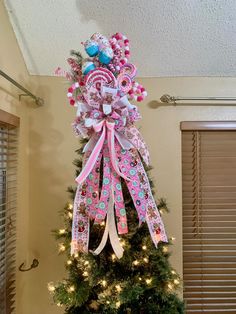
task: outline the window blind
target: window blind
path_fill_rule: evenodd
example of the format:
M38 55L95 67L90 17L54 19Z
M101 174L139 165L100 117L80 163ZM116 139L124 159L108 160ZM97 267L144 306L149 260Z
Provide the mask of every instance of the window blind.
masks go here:
M222 129L218 132L216 124L212 130L197 130L196 124L192 130L186 130L183 125L182 132L182 175L183 197L183 264L184 298L187 304L187 313L215 313L219 314L236 313L236 131Z
M17 155L18 129L16 124L11 124L4 122L9 120L4 118L12 118L12 116L8 114L1 115L2 111L0 111L0 314L9 314L14 312L15 306L14 302L15 300L15 264L16 242L16 202L17 198L16 191L17 188L16 183ZM13 118L14 122L19 121ZM12 119L8 121L12 123Z

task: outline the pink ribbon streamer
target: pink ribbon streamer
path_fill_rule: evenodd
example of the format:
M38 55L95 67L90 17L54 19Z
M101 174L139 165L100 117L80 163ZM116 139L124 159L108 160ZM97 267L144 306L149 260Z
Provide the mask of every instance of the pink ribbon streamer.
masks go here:
M128 232L127 218L126 213L124 201L123 197L121 181L119 176L114 172L112 174L112 185L114 189L114 195L115 209L117 221L117 225L118 233L120 234L124 234Z
M108 204L110 196L111 178L111 163L110 163L108 147L106 144L103 149L103 180L101 194L98 205L97 206L97 210L95 220L96 223L100 223L105 219L107 212Z

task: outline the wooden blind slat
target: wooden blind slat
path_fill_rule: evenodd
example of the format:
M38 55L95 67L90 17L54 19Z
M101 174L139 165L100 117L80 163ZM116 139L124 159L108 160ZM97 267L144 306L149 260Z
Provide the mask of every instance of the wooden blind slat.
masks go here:
M187 303L187 313L236 313L236 131L236 122L230 122L224 131L225 123L220 123L217 130L217 123L209 124L203 122L198 129L196 124L182 123L182 160L183 204L183 252L184 298ZM191 124L194 130L188 129ZM207 128L208 124L211 131Z
M0 306L0 314L9 314L15 312L15 272L16 264L15 266L16 256L16 211L17 195L16 191L17 185L17 178L16 174L17 166L17 140L18 134L19 118L15 117L0 110L0 293L1 297Z

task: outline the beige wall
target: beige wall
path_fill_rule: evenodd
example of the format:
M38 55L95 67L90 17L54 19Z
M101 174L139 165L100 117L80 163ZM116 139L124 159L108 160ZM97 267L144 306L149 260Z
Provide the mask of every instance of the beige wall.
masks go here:
M47 292L47 282L61 279L64 275L63 258L58 258L56 244L50 232L54 228L61 226L61 220L58 214L58 210L62 209L67 199L66 186L73 184L74 172L73 161L78 143L72 132L70 124L74 116L74 109L67 104L66 97L66 84L61 78L45 77L29 77L1 1L0 4L0 38L5 39L0 49L0 67L34 92L45 98L45 106L37 108L17 101L17 90L0 78L0 108L20 116L21 120L19 153L20 157L19 166L19 201L17 230L18 234L17 243L17 265L25 261L29 264L34 257L39 259L40 264L38 268L28 273L17 273L17 314L50 314L63 313L63 310L53 305ZM236 107L214 106L178 106L158 107L156 101L162 94L167 93L175 95L205 96L209 95L226 96L236 95L236 78L152 78L139 80L148 90L149 95L146 102L139 105L143 118L141 122L142 132L151 152L151 158L154 169L152 174L156 182L157 194L166 197L172 212L164 217L169 235L176 236L176 241L173 247L172 263L177 269L182 274L181 215L181 133L179 127L181 121L190 120L236 120Z

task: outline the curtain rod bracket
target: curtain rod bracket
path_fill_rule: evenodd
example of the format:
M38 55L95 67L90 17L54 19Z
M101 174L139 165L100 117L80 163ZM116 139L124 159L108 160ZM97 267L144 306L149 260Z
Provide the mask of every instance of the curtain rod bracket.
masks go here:
M36 105L41 106L44 104L44 100L42 98L38 97L33 94L27 89L17 82L12 78L6 74L6 73L1 70L0 71L0 75L10 82L19 89L23 91L26 94L21 94L19 95L19 99L20 101L22 96L26 96L30 97L35 100Z
M33 98L36 104L36 105L41 106L44 104L44 100L43 99L39 97L34 97L36 98ZM19 101L21 101L21 98L24 97L33 97L31 95L25 94L19 94Z

